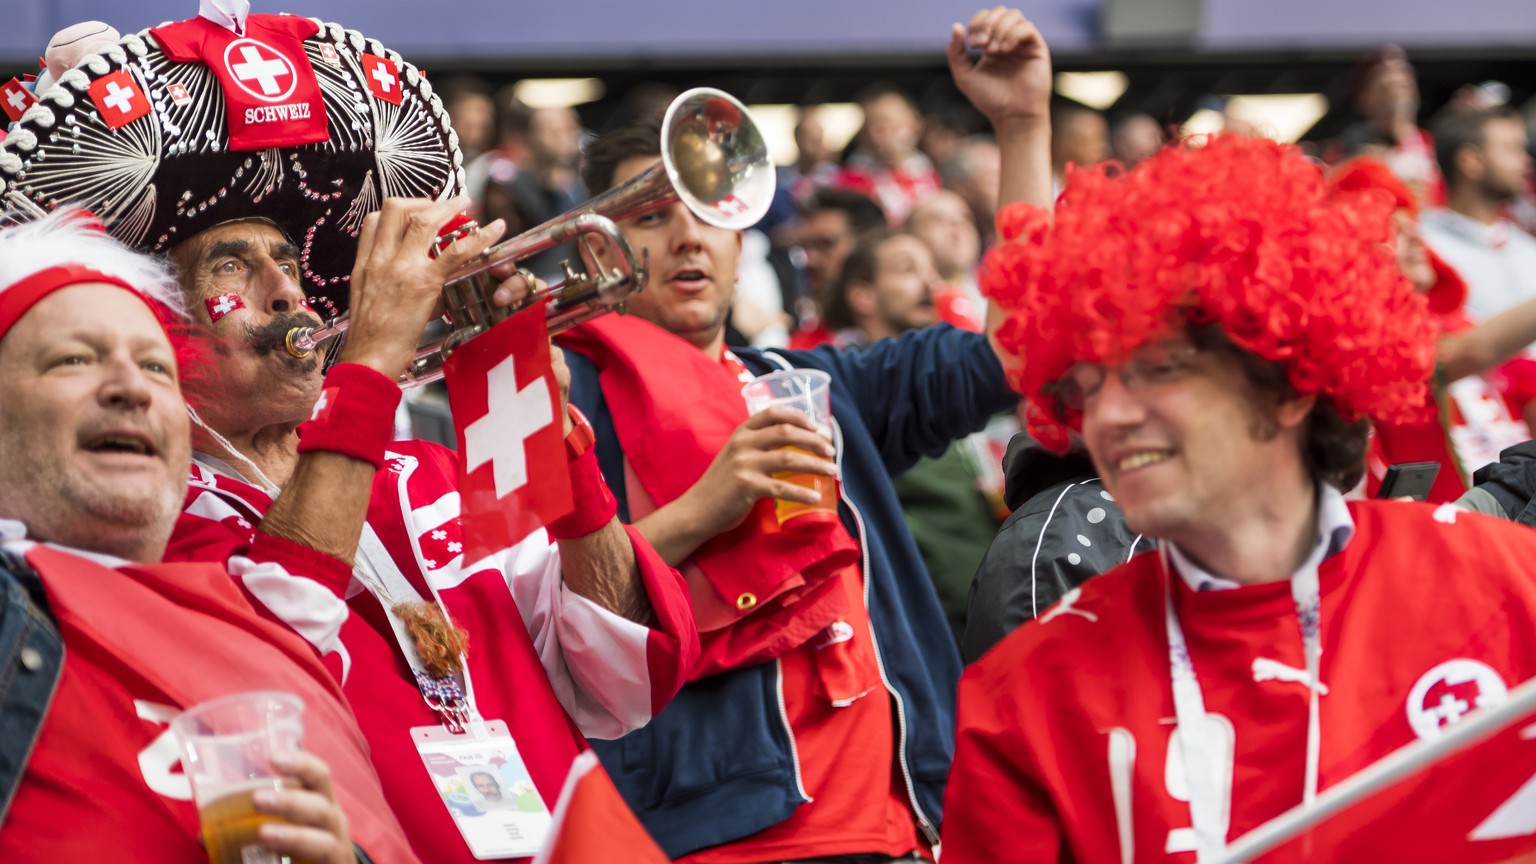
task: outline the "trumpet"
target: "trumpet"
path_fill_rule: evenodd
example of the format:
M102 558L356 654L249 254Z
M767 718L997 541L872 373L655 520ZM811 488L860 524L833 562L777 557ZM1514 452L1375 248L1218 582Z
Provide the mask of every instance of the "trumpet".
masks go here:
M445 281L442 294L448 332L419 346L412 361L398 381L403 390L442 379L444 363L452 351L513 314L547 298L546 321L551 335L605 313L620 310L630 295L644 288L649 260L644 255L637 259L615 223L642 216L680 201L702 222L737 231L757 223L770 205L776 182L764 139L745 106L724 91L698 87L681 95L670 104L663 119L661 161L632 179L543 224L488 249ZM491 274L555 246L574 241L580 243L590 264L585 272L573 270L569 261L562 262L563 278L508 306L496 307L491 299L500 281ZM297 327L286 333L285 347L292 356L301 358L336 347L349 326L345 312L322 327ZM615 252L613 264L607 266L589 241L600 235Z

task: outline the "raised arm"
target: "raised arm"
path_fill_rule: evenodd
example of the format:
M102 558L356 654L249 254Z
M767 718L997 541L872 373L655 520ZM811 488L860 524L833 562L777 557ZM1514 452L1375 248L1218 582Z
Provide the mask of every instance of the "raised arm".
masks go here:
M953 24L947 52L950 68L957 87L991 123L996 135L1001 158L999 207L1024 202L1049 210L1052 206L1049 102L1052 90L1052 69L1048 46L1036 27L1019 10L1000 7L977 12L967 25ZM980 58L972 61L967 48L980 52Z

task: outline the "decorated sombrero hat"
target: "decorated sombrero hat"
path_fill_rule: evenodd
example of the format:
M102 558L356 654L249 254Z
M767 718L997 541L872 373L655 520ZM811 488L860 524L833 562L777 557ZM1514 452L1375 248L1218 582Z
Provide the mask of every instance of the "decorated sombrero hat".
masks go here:
M251 15L236 28L201 17L128 35L100 53L83 59L24 113L0 147L0 208L28 219L70 202L98 213L115 237L142 251L160 255L203 230L234 219L263 218L276 223L301 250L301 283L309 294L343 310L363 218L392 196L444 199L463 187L462 157L444 107L420 71L372 39L337 25L289 15Z

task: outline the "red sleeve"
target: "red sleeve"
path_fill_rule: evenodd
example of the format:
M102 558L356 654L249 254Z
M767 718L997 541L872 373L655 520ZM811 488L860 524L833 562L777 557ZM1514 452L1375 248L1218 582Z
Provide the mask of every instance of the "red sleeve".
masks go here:
M1053 862L1071 860L1064 853L1060 820L1027 752L1019 701L1012 696L1025 684L1006 667L1012 667L1013 652L994 650L964 673L959 690L956 753L946 789L942 838L943 864L1006 864L1010 862Z
M283 567L289 574L306 577L322 585L331 591L339 598L344 599L352 576L351 566L337 558L290 540L259 531L245 556L259 563L273 563Z
M658 712L669 702L687 680L700 655L700 644L686 583L678 571L669 566L633 526L624 525L625 530L633 547L638 571L653 611L647 643L647 666L650 673L653 713Z

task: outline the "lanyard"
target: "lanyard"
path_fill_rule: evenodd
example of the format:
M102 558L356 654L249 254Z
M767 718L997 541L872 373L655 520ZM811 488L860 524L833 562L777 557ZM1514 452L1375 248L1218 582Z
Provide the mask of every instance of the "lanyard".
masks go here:
M393 607L400 602L426 602L401 572L372 527L365 522L359 541L355 574L382 605L402 653L412 669L425 702L440 718L449 731L459 735L469 729L480 735L485 723L475 706L473 690L466 659L460 655L460 673L456 676L434 676L427 671L419 656L415 640ZM446 609L434 592L433 600L447 622L451 622Z
M1192 827L1196 838L1197 862L1213 861L1223 853L1226 841L1222 813L1228 802L1222 802L1217 773L1223 766L1214 765L1206 727L1206 713L1203 695L1174 605L1172 581L1176 576L1165 545L1159 546L1165 589L1165 617L1169 649L1169 659L1176 718L1188 787ZM1318 568L1328 546L1321 542L1289 581L1305 656L1309 693L1306 763L1303 804L1309 807L1315 803L1319 781L1320 743L1320 590Z

